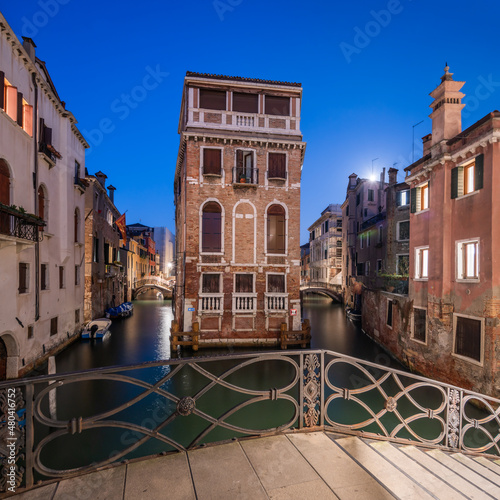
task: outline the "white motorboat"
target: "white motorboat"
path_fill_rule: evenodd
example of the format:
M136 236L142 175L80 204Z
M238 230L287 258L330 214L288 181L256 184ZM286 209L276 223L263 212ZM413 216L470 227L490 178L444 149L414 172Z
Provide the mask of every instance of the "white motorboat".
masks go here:
M102 339L110 335L109 328L112 322L110 319L104 318L100 318L91 321L87 324L82 332L82 339Z

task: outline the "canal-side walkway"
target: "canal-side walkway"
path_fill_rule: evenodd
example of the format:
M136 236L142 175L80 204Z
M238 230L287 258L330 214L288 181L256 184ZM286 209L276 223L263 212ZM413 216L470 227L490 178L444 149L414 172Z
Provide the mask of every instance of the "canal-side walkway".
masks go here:
M435 449L430 450L407 445L400 445L325 432L312 432L281 435L239 441L127 464L59 482L14 496L16 500L150 500L166 499L173 500L296 499L313 498L317 499L370 500L397 498L402 500L419 499L500 499L500 461L443 452Z

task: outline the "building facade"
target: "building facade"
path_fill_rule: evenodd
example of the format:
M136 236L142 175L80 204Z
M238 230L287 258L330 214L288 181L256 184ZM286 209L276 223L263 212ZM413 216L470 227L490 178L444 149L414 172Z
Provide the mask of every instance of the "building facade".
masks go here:
M176 275L174 267L175 263L175 237L167 227L154 227L153 232L154 238L156 245L156 250L159 255L159 275L165 278Z
M500 214L499 180L500 168L500 112L494 111L465 130L461 130L462 91L463 82L454 80L447 66L439 86L430 95L435 99L431 105L432 133L424 138L424 156L408 167L406 181L411 189L410 202L410 296L413 301L408 346L403 353L410 365L429 376L498 397L500 393L500 263L497 258L500 241L500 229L497 221Z
M301 283L300 281L301 286L309 286L310 284L310 242L308 242L300 247L301 253Z
M84 200L85 184L80 179L85 163L85 149L88 145L76 126L76 119L60 99L44 62L36 57L36 46L29 37L20 43L3 16L0 14L0 271L3 285L0 289L0 379L13 378L25 374L39 361L54 353L76 337L82 327L84 290L83 272L84 250Z
M300 330L300 183L305 147L300 130L300 114L302 89L300 84L192 73L188 73L185 79L179 127L181 138L174 185L176 210L176 271L175 318L182 331L191 331L194 322L200 323L201 343L275 344L282 322L290 329Z
M114 187L110 186L106 189L106 175L98 171L95 175L87 175L85 179L88 184L85 196L85 308L84 317L86 321L105 316L106 309L117 306L125 301L124 287L125 283L124 274L124 267L120 260L120 234L114 222L121 215L114 204Z
M321 214L321 215L308 229L310 236L310 281L320 285L342 287L342 212L341 205L335 204L330 204Z

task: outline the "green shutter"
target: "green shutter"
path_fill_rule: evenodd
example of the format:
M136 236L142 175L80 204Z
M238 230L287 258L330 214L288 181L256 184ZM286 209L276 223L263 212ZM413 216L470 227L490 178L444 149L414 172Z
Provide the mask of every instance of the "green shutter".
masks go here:
M458 167L451 169L451 199L453 199L457 198L458 194L458 177L459 171Z
M483 188L483 175L484 155L482 154L478 156L477 156L475 160L474 177L475 177L474 182L474 190L478 190Z
M415 213L416 212L416 208L417 202L416 204L417 192L417 188L411 188L410 193L410 202L411 204L410 209L411 213Z
M401 191L398 191L396 194L396 206L401 206Z

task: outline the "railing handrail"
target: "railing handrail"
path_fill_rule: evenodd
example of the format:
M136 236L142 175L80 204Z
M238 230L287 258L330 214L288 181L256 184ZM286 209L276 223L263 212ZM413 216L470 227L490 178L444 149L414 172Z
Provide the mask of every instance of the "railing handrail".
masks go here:
M139 446L153 439L179 450L193 449L212 430L219 427L233 432L256 435L281 432L298 424L299 429L313 427L399 442L423 444L427 446L491 456L490 448L500 455L500 399L492 397L400 370L325 349L301 350L259 352L154 361L122 366L105 367L70 373L43 375L36 377L0 382L0 392L14 389L17 394L16 410L22 410L23 387L26 400L25 426L31 430L26 433L26 485L33 487L35 470L47 477L63 477L89 471L120 460ZM108 459L71 470L54 470L44 464L41 457L44 446L60 436L83 432L98 426L136 430L143 438ZM92 380L125 383L144 390L141 394L134 391L115 407L97 415L59 420L44 413L43 399L48 397L50 391L66 384L83 382ZM158 423L160 430L165 423L192 413L206 421L207 427L187 444L181 444L177 439L126 420L107 420L127 408L146 400L152 395L165 399L171 407L171 413ZM244 422L244 428L225 419L252 403L267 400L273 401L278 399L292 404L294 411L291 417L283 415L281 425L268 429L252 429L252 423ZM248 368L270 360L287 363L290 373L278 388L268 388L264 383L262 389L248 389L229 377L243 367L248 378ZM216 385L249 396L216 418L196 407L197 400ZM186 395L184 385L179 396L174 391L177 385L169 383L186 366L205 377L206 387L192 387L192 397ZM356 420L360 417L353 414L346 424L338 411L331 408L344 401L360 405L370 417L361 422ZM441 427L423 435L408 424L423 418L435 420ZM345 365L362 376L340 383L334 370ZM169 366L170 370L154 372L154 382L132 376L135 369L144 374L144 369ZM425 387L436 392L434 398L415 398L411 391ZM219 369L210 372L210 364L233 360L221 374ZM486 444L467 433L479 428L489 439ZM397 409L400 398L404 409L410 402L413 413L403 416ZM480 416L475 407L472 415L466 410L472 406L471 399L484 406ZM394 416L385 420L381 417L390 412ZM371 391L375 391L376 398L367 399ZM370 426L376 426L383 434L377 434ZM270 377L269 386L277 382ZM499 424L493 428L489 422Z

